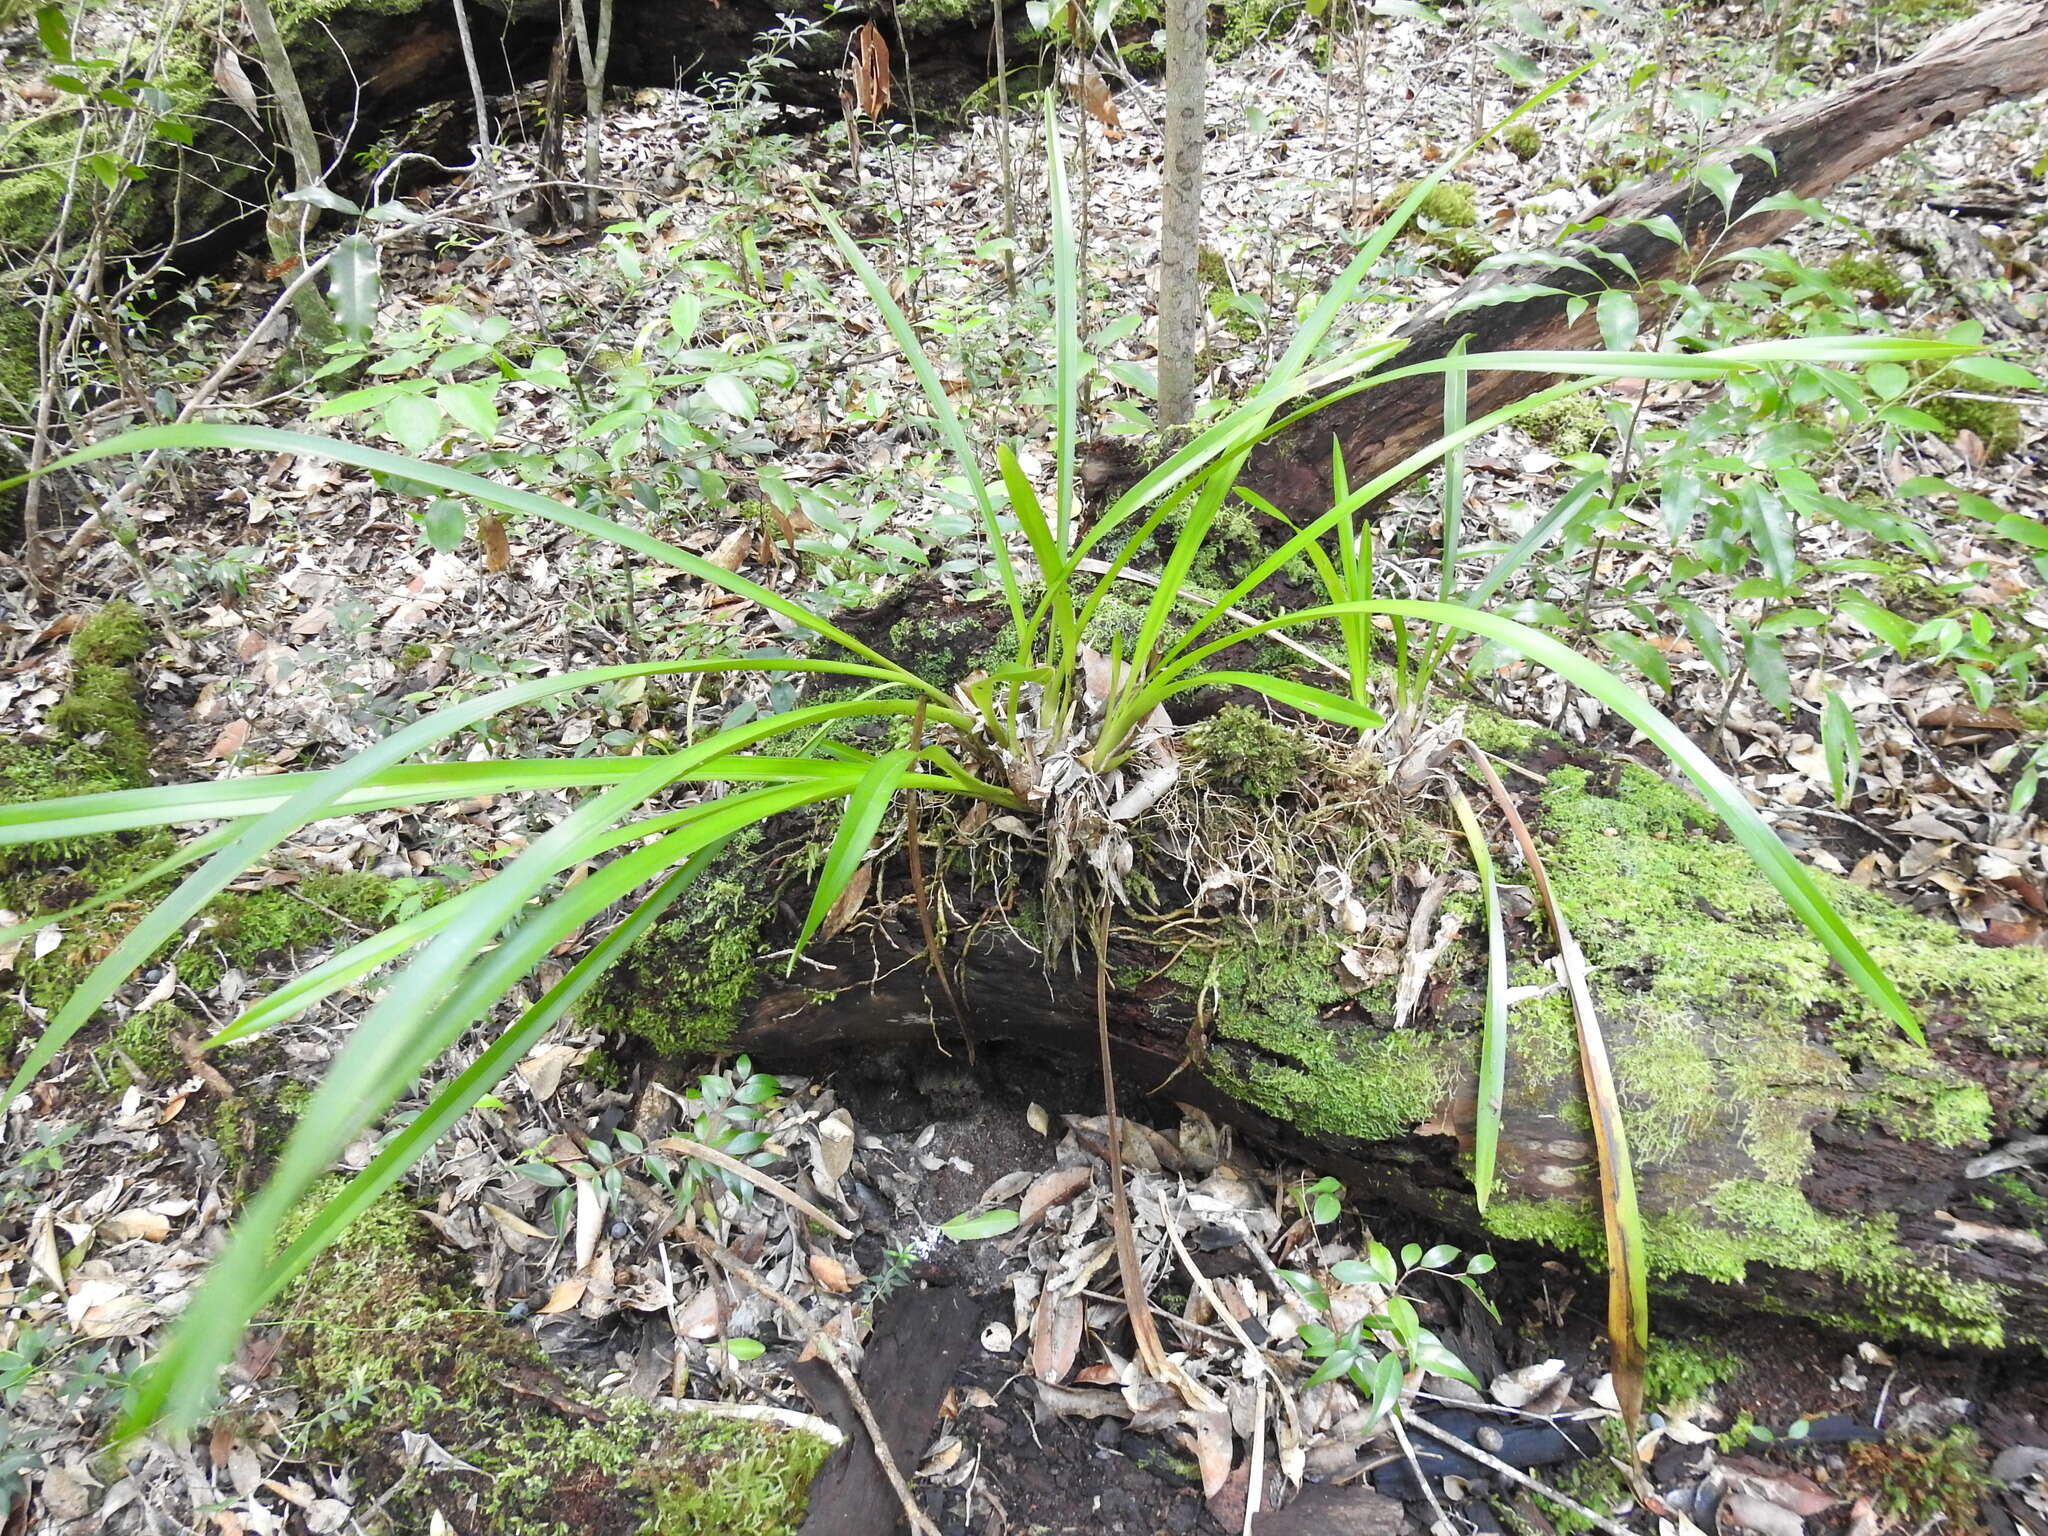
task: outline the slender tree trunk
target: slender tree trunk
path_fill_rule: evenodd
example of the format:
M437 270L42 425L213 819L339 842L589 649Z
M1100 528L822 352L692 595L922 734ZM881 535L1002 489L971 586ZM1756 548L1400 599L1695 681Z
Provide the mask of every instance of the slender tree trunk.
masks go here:
M1159 420L1162 426L1190 421L1194 412L1195 362L1202 341L1204 310L1199 271L1201 231L1200 207L1204 129L1206 0L1165 0L1166 102L1164 132L1165 167L1162 182L1158 333Z
M451 0L462 55L472 93L477 133L477 147L480 158L489 148L492 141L492 130L488 113L486 96L468 18L466 0Z
M570 0L568 5L585 86L586 111L584 180L586 184L585 222L595 225L600 213L601 143L606 69L608 64L615 0L598 0L598 23L594 45L581 0Z
M325 168L320 146L292 62L268 0L245 0L245 11L274 98L300 191L324 186ZM273 264L282 268L306 259L305 242L317 219L318 210L313 204L275 202L266 217L266 237ZM293 306L305 341L316 351L340 339L340 332L326 298L314 284L301 286Z

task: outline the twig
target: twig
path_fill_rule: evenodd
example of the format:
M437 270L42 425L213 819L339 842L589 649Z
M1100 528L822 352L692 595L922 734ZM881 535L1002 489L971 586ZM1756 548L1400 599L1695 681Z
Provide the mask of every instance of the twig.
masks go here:
M976 1058L974 1037L964 1006L946 966L937 936L924 876L918 825L918 798L916 789L905 789L905 841L909 878L929 964L936 977L964 1041L969 1064L974 1065ZM927 703L920 698L912 721L909 748L914 757L922 750Z
M310 263L302 263L299 270L230 355L194 390L174 422L180 425L188 423L209 403L231 374L237 370L271 330L279 316L294 303L300 292L326 268L334 255L331 250ZM71 536L52 562L52 571L60 571L97 537L111 516L128 503L148 481L167 450L153 450L98 511L89 516Z
M1266 1377L1262 1374L1256 1378L1253 1420L1253 1437L1248 1469L1242 1536L1252 1536L1255 1518L1261 1507L1264 1475Z
M854 1375L841 1358L836 1344L788 1297L773 1289L753 1270L723 1246L701 1232L685 1230L679 1236L709 1262L715 1263L784 1313L839 1380L871 1440L875 1458L894 1491L913 1530L921 1536L939 1536L938 1530L921 1510L897 1466L881 1430Z
M672 1135L652 1144L653 1149L680 1152L691 1158L709 1163L742 1179L757 1188L780 1199L843 1240L852 1241L856 1234L785 1184L721 1150L679 1135Z
M1106 901L1098 923L1096 993L1099 1046L1109 1150L1114 1240L1126 1306L1139 1356L1148 1374L1161 1379L1168 1377L1168 1363L1151 1315L1142 1269L1136 1251L1122 1166L1121 1125L1116 1103L1108 1017L1108 948L1110 932L1110 914Z
M1590 1522L1594 1527L1610 1536L1638 1536L1634 1531L1583 1505L1510 1464L1423 1418L1418 1416L1407 1419L1409 1425L1494 1472Z
M1424 1496L1437 1520L1435 1530L1442 1536L1453 1536L1457 1528L1451 1522L1438 1497L1430 1478L1424 1471L1403 1425L1401 1414L1397 1412L1389 1416L1388 1422Z
M847 1436L838 1426L821 1417L774 1405L671 1398L661 1402L660 1406L675 1412L713 1418L772 1424L809 1434L836 1449L846 1442Z

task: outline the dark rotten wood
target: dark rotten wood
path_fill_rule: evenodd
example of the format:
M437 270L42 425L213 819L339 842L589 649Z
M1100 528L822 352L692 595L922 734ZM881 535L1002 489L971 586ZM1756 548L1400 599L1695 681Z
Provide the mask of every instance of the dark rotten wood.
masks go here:
M1332 1173L1363 1206L1403 1209L1448 1238L1464 1237L1499 1248L1476 1211L1458 1152L1472 1119L1472 1081L1452 1084L1437 1120L1406 1135L1378 1140L1304 1130L1231 1095L1183 1062L1197 1006L1191 991L1155 975L1169 954L1136 945L1113 945L1113 975L1150 977L1140 985L1111 987L1112 1052L1121 1095L1190 1104L1238 1128L1274 1153ZM1896 1213L1900 1240L1917 1258L1944 1267L1955 1279L1993 1282L2005 1293L2009 1347L2048 1345L2048 1270L2025 1208L1983 1210L1984 1184L1963 1177L1968 1154L1902 1142L1876 1129L1810 1122L1817 1150L1803 1191L1818 1211L1835 1214ZM902 911L812 952L801 986L761 994L732 1046L770 1067L793 1067L832 1052L930 1044L949 1029L941 995L928 981L915 919ZM1096 1040L1092 967L1049 966L970 890L948 888L946 906L978 928L970 951L952 956L983 1059L1000 1080L1004 1048L1067 1057L1078 1075L1093 1078ZM1757 1308L1826 1320L1868 1311L1871 1300L1854 1281L1808 1269L1753 1264L1740 1286L1685 1277L1689 1305L1737 1316ZM1511 1102L1503 1142L1522 1148L1502 1175L1509 1198L1585 1199L1594 1191L1591 1149L1558 1142L1557 1105L1516 1108ZM1723 1133L1708 1130L1643 1190L1647 1212L1680 1207L1742 1156ZM1814 1256L1790 1253L1794 1266Z
M908 1475L929 1443L945 1393L976 1335L977 1309L962 1287L930 1286L901 1292L883 1308L859 1370L862 1390L899 1468ZM812 1482L802 1536L890 1536L905 1525L901 1506L881 1470L865 1428L835 1375L817 1360L793 1365L792 1374L819 1413L848 1433L848 1443L828 1461Z
M1697 273L1708 260L1776 241L1804 217L1795 209L1759 207L1780 194L1814 199L1932 132L1993 105L2048 89L2048 0L1998 4L1936 35L1911 58L1823 99L1753 123L1732 136L1712 159L1742 174L1730 211L1698 180L1659 180L1624 189L1595 207L1557 249L1476 278L1396 331L1410 343L1394 360L1401 365L1444 357L1461 336L1471 352L1598 347L1598 327L1590 306L1575 322L1567 317L1568 300L1619 288L1635 291L1646 321L1658 308L1655 280ZM1425 376L1374 389L1334 405L1270 440L1253 457L1243 482L1290 514L1315 514L1330 505L1331 437L1342 443L1350 483L1359 485L1433 441L1442 431L1442 382ZM1470 378L1470 414L1476 418L1558 381L1541 374L1492 372ZM1518 284L1541 284L1558 293L1468 309L1470 301ZM1649 220L1669 220L1685 235L1682 246L1647 226Z

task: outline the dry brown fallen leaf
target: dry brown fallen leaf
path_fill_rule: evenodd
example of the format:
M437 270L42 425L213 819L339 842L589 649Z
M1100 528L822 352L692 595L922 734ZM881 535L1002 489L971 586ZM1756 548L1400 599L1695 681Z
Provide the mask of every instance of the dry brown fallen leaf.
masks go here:
M492 574L500 574L510 569L512 562L510 542L502 519L494 514L486 514L477 519L476 534L485 555L485 570Z
M852 1288L846 1267L838 1258L821 1250L809 1253L807 1266L814 1281L826 1290L835 1294L847 1294Z
M1041 1219L1048 1210L1071 1199L1092 1182L1094 1169L1084 1165L1050 1169L1039 1175L1025 1192L1019 1206L1019 1229L1028 1229Z
M856 112L876 121L889 108L892 92L892 78L889 51L882 33L874 20L870 19L850 38L851 72Z
M159 1243L170 1233L170 1220L161 1213L144 1207L118 1213L100 1221L96 1229L99 1236L108 1243L118 1243L139 1239Z
M1064 1380L1072 1369L1084 1329L1085 1309L1079 1295L1041 1295L1032 1328L1031 1361L1033 1375L1042 1383L1056 1384Z
M222 729L206 755L209 760L228 760L243 750L252 732L251 722L244 717L231 721Z

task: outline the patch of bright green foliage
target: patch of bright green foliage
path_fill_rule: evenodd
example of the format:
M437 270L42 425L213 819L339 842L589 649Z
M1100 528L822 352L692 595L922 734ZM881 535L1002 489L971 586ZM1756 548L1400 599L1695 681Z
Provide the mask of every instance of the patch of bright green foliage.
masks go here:
M1269 720L1257 710L1243 705L1227 705L1213 716L1190 727L1182 739L1184 755L1198 767L1204 782L1254 800L1271 801L1299 786L1305 753L1299 734Z
M126 1088L138 1071L149 1082L164 1084L189 1075L177 1045L177 1035L196 1031L195 1021L171 1004L160 1004L129 1016L112 1034L100 1053L106 1064L110 1086L116 1091Z
M586 1027L638 1036L664 1056L718 1050L737 1027L759 976L763 926L772 913L772 903L744 876L745 864L758 849L759 833L751 831L736 839L721 862L680 897L669 915L644 935L584 1004L579 1019Z
M546 1373L546 1362L525 1332L479 1307L450 1258L434 1247L424 1223L393 1196L374 1206L286 1292L274 1309L286 1328L279 1366L315 1415L305 1430L318 1453L343 1458L381 1502L394 1530L425 1530L437 1508L471 1536L576 1536L591 1530L638 1530L644 1536L786 1536L800 1525L809 1481L829 1451L819 1440L776 1427L675 1415L635 1399L606 1399L565 1410L546 1394L512 1392L506 1383ZM403 1450L401 1431L427 1434L475 1472L415 1467ZM331 1182L307 1200L308 1211L338 1186ZM303 1212L284 1232L288 1241L307 1220Z
M1652 1339L1644 1369L1644 1397L1646 1404L1664 1411L1697 1401L1742 1370L1742 1361L1733 1353L1702 1342L1667 1336Z

